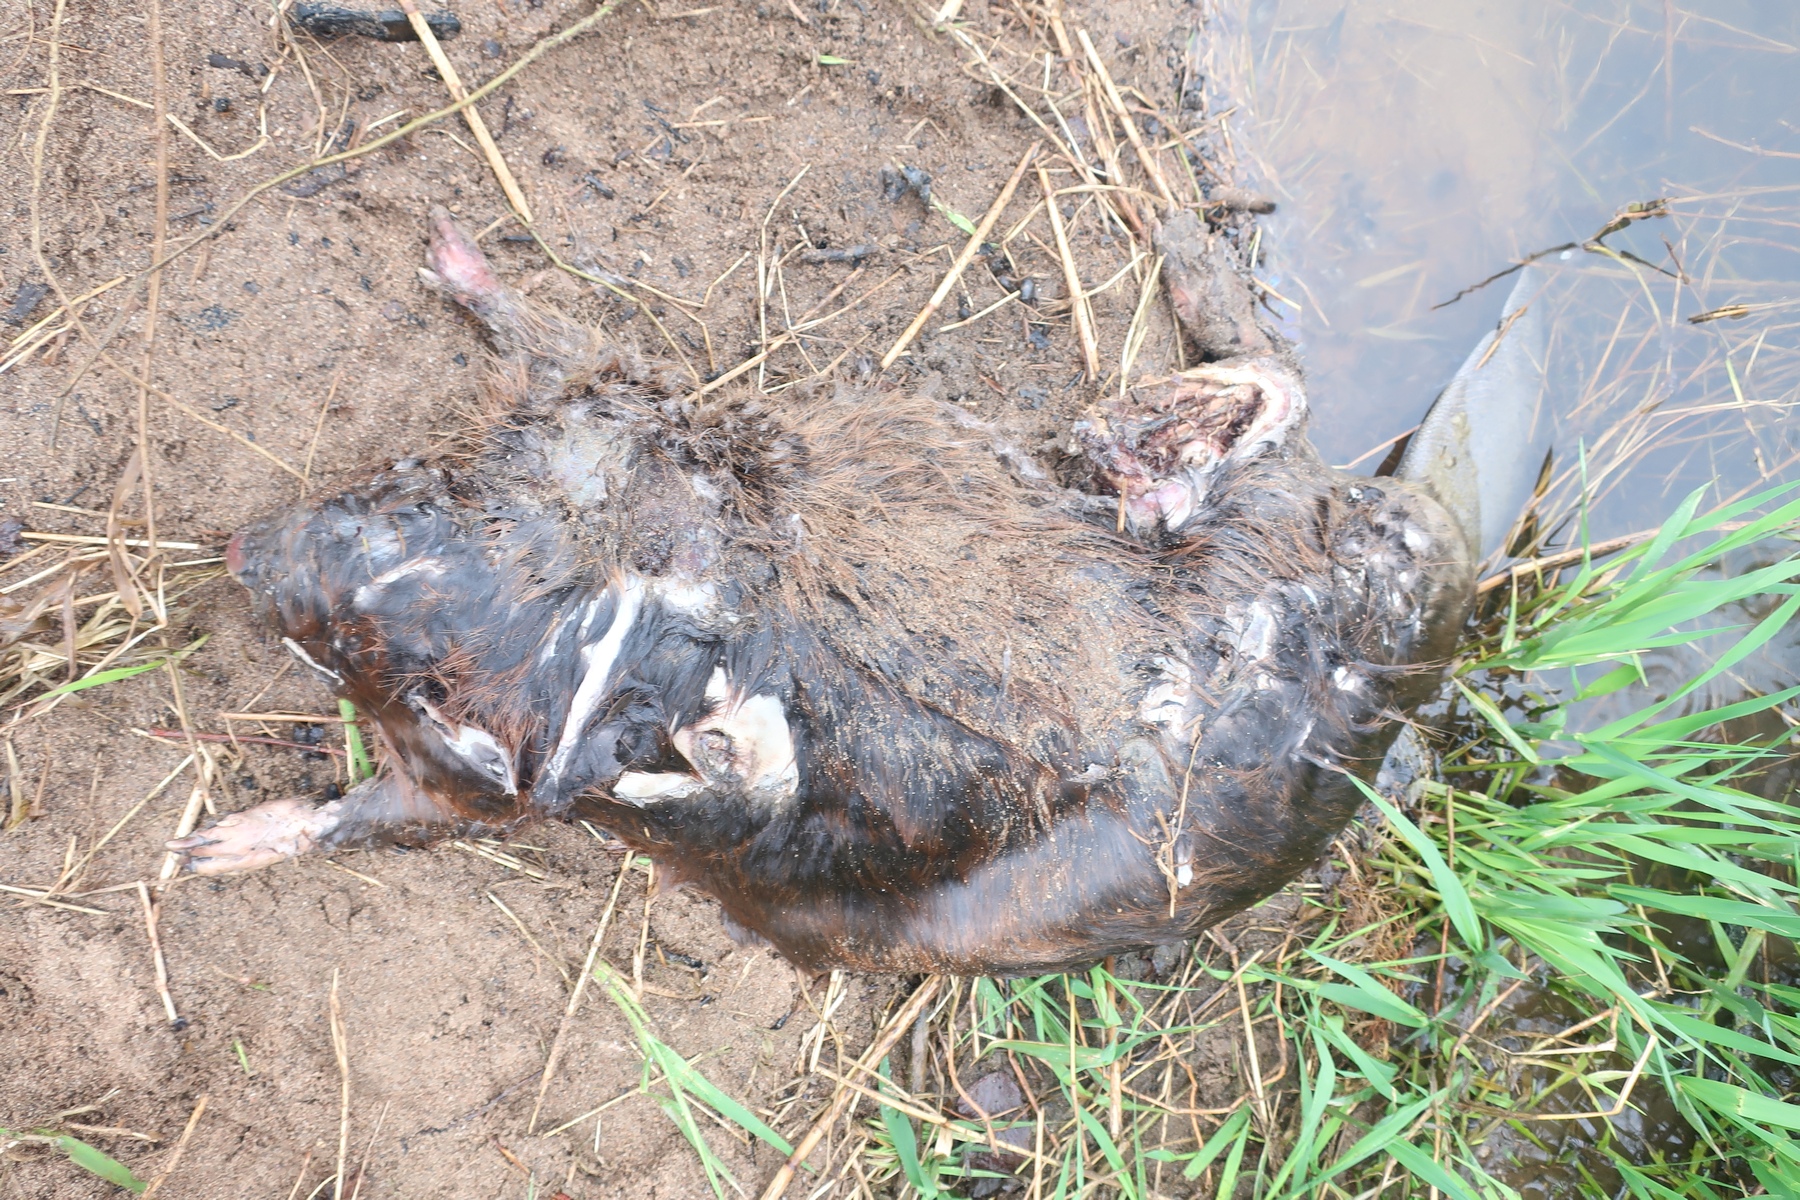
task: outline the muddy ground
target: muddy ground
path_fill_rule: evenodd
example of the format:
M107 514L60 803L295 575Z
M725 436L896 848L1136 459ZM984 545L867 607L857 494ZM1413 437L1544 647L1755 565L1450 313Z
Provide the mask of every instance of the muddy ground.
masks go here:
M90 1104L91 1139L152 1179L202 1096L208 1103L162 1196L305 1196L336 1169L341 1080L329 1030L329 988L339 976L351 1091L348 1163L364 1197L525 1197L531 1170L545 1195L699 1198L710 1190L675 1127L644 1097L549 1138L525 1131L568 992L552 958L577 970L620 863L586 828L560 825L529 830L512 851L542 878L461 849L303 860L239 880L179 882L164 899L159 926L179 1029L164 1017L136 892L99 892L54 908L9 896L0 924L0 1124L17 1129ZM476 230L503 217L506 203L464 125L449 119L354 161L347 170L270 191L226 219L238 197L330 144L357 146L446 101L420 45L277 34L269 4L198 0L160 13L168 108L168 245L218 231L163 272L152 356L135 279L86 305L79 330L0 376L0 511L34 530L97 535L112 494L137 442L138 389L125 375L149 368L148 437L157 536L206 547L170 556L202 560L246 519L349 472L439 444L477 403L481 345L476 327L417 283L427 205L445 202ZM539 61L481 106L549 241L567 260L707 304L687 312L640 289L699 376L730 368L845 281L853 264L805 261L796 248L880 247L835 304L873 295L750 378L766 388L816 376L860 382L931 292L964 235L913 195L884 190L883 167L922 167L943 203L977 220L1038 131L902 0L630 2L591 34ZM61 17L58 100L49 102L53 0L0 0L0 302L8 340L56 309L33 251L34 223L56 282L76 296L148 264L157 226L152 26L148 1L71 4ZM792 970L766 953L733 948L704 898L645 895L631 878L602 951L628 976L641 942L646 1005L660 1035L734 1094L802 1129L830 1084L789 1086L814 1017ZM185 758L186 747L137 732L178 725L168 676L161 672L90 690L7 732L37 815L0 837L0 884L42 887L92 847ZM1091 398L1041 217L1008 247L1040 291L1038 312L1014 303L962 329L928 335L873 386L913 388L1003 421L1032 449L1058 436ZM330 697L250 620L244 595L221 578L182 605L169 644L209 638L182 666L185 706L196 730L222 731L221 711L332 713ZM1197 121L1195 48L1207 36L1202 9L1143 1L1068 6L1068 27L1089 29L1121 83ZM591 991L545 1102L541 1131L634 1085L641 1059L617 1009ZM463 0L449 57L474 85L589 9L560 0ZM647 314L558 270L515 224L498 224L483 240L502 275L648 349L668 353ZM221 748L220 812L342 781L342 757L251 743ZM193 779L186 773L122 825L70 887L85 892L156 875ZM1041 55L997 54L1009 79L1041 83L1043 37L1014 3L967 4L963 17L979 40ZM0 1197L117 1195L59 1157L23 1151L0 1166ZM1090 286L1130 262L1131 246L1088 208L1070 233ZM860 1047L900 986L853 978L832 1032ZM1140 289L1132 274L1095 300L1103 362L1115 365ZM746 1188L761 1188L777 1161L713 1128L712 1140ZM980 263L962 290L973 313L1005 295ZM1169 323L1156 315L1141 361L1169 359ZM762 316L755 302L758 259L782 264ZM109 355L57 399L107 331ZM1004 222L1015 223L1038 197L1029 181ZM291 741L291 722L237 730ZM534 951L497 898L544 948Z

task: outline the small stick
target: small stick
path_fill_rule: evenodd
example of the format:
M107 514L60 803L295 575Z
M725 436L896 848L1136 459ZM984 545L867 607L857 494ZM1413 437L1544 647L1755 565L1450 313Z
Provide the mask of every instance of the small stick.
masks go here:
M624 1091L598 1106L579 1115L546 1132L542 1137L547 1138L552 1137L590 1118L597 1116L613 1106L634 1096L642 1094L636 1085L632 1085Z
M295 1200L303 1183L314 1152L309 1148L304 1154L302 1163L294 1184L286 1200Z
M532 219L531 213L517 181L511 172L477 109L471 105L463 109L463 116L514 210L528 224ZM399 0L401 8L406 14L413 29L428 52L453 101L464 101L468 93L431 28L420 12L414 0Z
M128 556L123 553L119 512L126 499L135 487L141 471L142 455L135 450L115 483L107 518L107 553L120 603L136 622L143 614L143 601L140 584ZM154 546L156 541L152 537L147 544Z
M928 302L882 359L880 367L887 370L918 334L926 322L936 312L979 251L982 244L1012 197L1026 170L1043 143L1039 140L1032 143L998 196Z
M310 724L335 724L346 723L348 719L341 714L314 714L283 712L230 712L220 711L217 716L224 721L253 721ZM327 748L320 746L321 752Z
M157 390L157 395L194 420L232 438L248 449L299 480L304 488L308 484L307 476L259 444L250 440L231 428L208 418L183 402Z
M62 1127L81 1132L86 1132L104 1136L122 1137L152 1143L163 1140L160 1134L148 1133L115 1126L90 1125L69 1121L61 1123Z
M1334 464L1334 470L1349 471L1388 449L1404 438L1408 438L1420 428L1419 423L1375 445L1356 458L1345 464Z
M177 1142L168 1165L149 1185L142 1194L144 1200L148 1200L156 1193L178 1165L201 1116L205 1110L209 1099L209 1095L203 1094L197 1102L184 1129Z
M1064 59L1074 59L1074 50L1068 36L1062 14L1061 0L1055 0L1047 6L1048 22L1058 47L1059 54Z
M149 943L152 951L155 976L155 985L171 1026L181 1028L181 1022L169 989L166 963L160 943L157 922L157 904L151 899L148 888L143 880L139 880L136 885L144 910Z
M562 977L566 986L573 986L573 982L564 964L545 950L517 915L498 897L489 890L486 897L499 908L513 923L531 947L555 968Z
M815 1121L762 1193L760 1200L779 1200L793 1180L798 1169L823 1139L857 1093L840 1083L823 1113ZM942 976L933 975L927 978L901 1008L890 1017L875 1040L858 1061L859 1068L867 1070L886 1056L936 994L942 981ZM1015 185L1026 164L1022 163L1014 178Z
M361 1185L365 1177L368 1160L392 1102L391 1100L384 1103L357 1170L356 1183L352 1190L350 1200L357 1200Z
M242 735L234 736L226 734L195 732L191 736L198 741L229 744L233 742L265 745L333 755L341 757L346 753L341 749L260 736ZM132 730L147 737L159 740L184 741L188 735L176 730L153 728L148 730Z
M650 924L650 911L655 892L654 862L646 868L645 893L640 935L633 957L633 990L636 997L641 1000L644 988L644 964Z
M1099 377L1098 348L1086 297L1068 239L1060 210L1046 171L1040 163L1036 171L1046 198L1046 205L1071 302L1072 318L1082 347L1088 380L1093 381Z
M176 550L197 551L206 548L198 543L162 540L153 543L142 539L117 538L113 539L95 535L79 535L52 533L26 530L19 532L17 536L24 539L49 543L59 543L76 545L105 546L116 544L131 548L152 548L162 550Z
M321 406L301 473L302 477L301 494L303 498L310 486L310 475L324 421L334 400L336 391L343 377L343 368L339 368L333 378L328 390L328 394Z
M1253 1089L1253 1108L1261 1129L1269 1129L1270 1115L1260 1069L1259 1058L1254 1039L1255 1034L1245 987L1240 973L1235 979L1239 1000L1239 1011L1244 1025L1248 1061Z
M153 92L153 120L155 128L155 181L153 238L149 261L154 262L165 255L168 232L170 191L167 112L167 91L160 0L149 0L147 36L150 45ZM142 335L142 352L137 403L137 453L140 466L146 538L154 543L157 535L153 476L155 464L149 437L150 402L162 275L154 272L148 279Z
M141 800L135 805L76 863L75 868L67 874L70 879L76 878L97 853L140 811L174 781L188 766L196 761L195 756L190 753Z
M343 1021L339 994L340 972L334 968L329 1000L331 1038L341 1077L340 1118L336 1174L333 1189L334 1200L343 1200L344 1173L349 1141L351 1091L346 1032Z
M613 916L625 878L629 875L630 861L622 862L610 897L595 931L581 976L576 980L546 1062L538 1094L527 1127L528 1134L534 1131L535 1123L551 1082L562 1051L567 1031L580 1004L598 956L602 940Z
M365 883L385 889L388 885L376 878L350 868L329 858L320 860L326 865L358 879Z
M110 911L84 906L64 903L50 898L51 893L32 892L9 885L0 885L0 891L22 894L27 898L21 904L35 903L63 910L80 912L92 915L112 915Z
M11 796L10 813L0 827L9 830L25 822L28 810L24 795L23 778L13 741L9 736L4 743L5 754L8 766L8 777Z
M1121 121L1142 165L1171 211L1175 211L1180 207L1163 175L1160 164L1149 152L1108 71L1097 52L1086 30L1078 29L1077 37L1103 88L1105 94Z
M206 780L211 771L212 761L208 751L197 751L199 756L196 762L196 781L180 817L173 835L174 839L185 838L195 830L207 795ZM171 851L165 854L165 860L159 874L159 881L166 881L174 877L180 870L183 860L183 855Z
M1613 538L1588 546L1576 548L1521 562L1488 576L1479 583L1476 594L1484 594L1513 580L1534 572L1556 570L1582 561L1587 557L1601 557L1622 551L1650 538L1655 531L1645 531Z

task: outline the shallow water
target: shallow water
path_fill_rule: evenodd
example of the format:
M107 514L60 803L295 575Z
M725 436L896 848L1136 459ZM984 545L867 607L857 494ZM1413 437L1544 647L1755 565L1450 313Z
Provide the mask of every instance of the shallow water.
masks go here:
M1513 279L1463 291L1535 254L1548 282L1541 299L1552 330L1539 433L1555 449L1558 487L1551 509L1570 512L1585 472L1595 498L1590 523L1596 540L1656 525L1686 492L1710 483L1712 504L1800 474L1800 166L1800 4L1787 0L1241 0L1228 10L1234 54L1214 63L1214 89L1241 104L1228 123L1239 156L1281 208L1266 224L1262 270L1309 372L1314 440L1331 461L1374 469L1384 443L1410 430L1497 315ZM1489 1168L1528 1198L1613 1193L1620 1181L1601 1145L1641 1162L1688 1153L1695 1135L1653 1087L1612 1123L1567 1120L1496 1129L1481 1150ZM1639 706L1693 678L1721 648L1707 640L1647 657L1648 686L1616 693L1579 715L1586 726ZM1690 703L1716 705L1800 679L1800 647L1787 635ZM1494 1020L1511 1038L1570 1023L1553 990L1534 985L1513 996ZM1586 1102L1550 1070L1529 1067L1508 1078L1516 1094L1541 1093L1542 1111L1569 1113ZM1657 199L1650 216L1605 235L1614 257L1582 248L1623 209ZM1705 962L1712 931L1666 929L1666 938ZM1763 781L1785 796L1792 790L1792 761ZM1748 310L1693 322L1734 304Z
M1719 500L1771 478L1794 478L1800 445L1788 410L1800 393L1800 7L1791 0L1375 0L1244 0L1228 13L1235 56L1215 66L1215 86L1243 107L1229 122L1239 155L1282 208L1267 225L1265 279L1291 304L1275 304L1302 345L1316 414L1313 438L1334 462L1349 463L1412 426L1497 314L1511 280L1444 302L1536 251L1577 243L1540 260L1549 277L1550 381L1540 420L1555 449L1564 505L1575 492L1582 449L1595 495L1594 536L1603 537L1654 525L1682 493L1717 478ZM1667 213L1610 234L1605 243L1642 263L1579 249L1628 204L1665 198ZM1745 304L1749 315L1691 323L1693 316Z

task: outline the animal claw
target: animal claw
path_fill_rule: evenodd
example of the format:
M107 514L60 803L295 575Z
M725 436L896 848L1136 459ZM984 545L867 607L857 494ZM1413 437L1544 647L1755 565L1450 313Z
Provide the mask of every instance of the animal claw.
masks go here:
M267 802L237 813L226 814L205 829L165 843L167 850L182 855L184 869L197 875L221 875L249 872L314 850L322 837L338 825L338 804L316 806L299 799L291 798Z

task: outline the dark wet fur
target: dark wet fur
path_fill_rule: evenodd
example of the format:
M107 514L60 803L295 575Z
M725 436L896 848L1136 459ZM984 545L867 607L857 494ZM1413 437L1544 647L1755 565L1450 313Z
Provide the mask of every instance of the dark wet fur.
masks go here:
M689 398L672 371L596 343L589 332L495 288L458 297L496 328L500 349L488 417L463 450L430 463L402 462L341 495L272 517L239 537L233 564L281 635L297 642L377 726L392 774L354 794L330 846L430 840L462 829L504 830L537 816L580 813L654 858L669 877L717 896L732 926L761 935L799 964L887 970L1042 971L1181 937L1265 897L1314 861L1360 802L1351 776L1371 776L1398 727L1391 718L1433 688L1468 604L1468 567L1445 550L1443 513L1393 480L1378 489L1326 469L1298 433L1282 451L1228 465L1184 538L1143 546L1081 518L1081 497L1011 475L980 440L932 407L879 389ZM672 736L713 715L706 685L720 667L740 694L778 697L793 738L798 792L773 800L714 777L698 795L633 804L611 794L622 772L691 773ZM626 577L649 588L599 708L558 770L551 763L595 643L620 609ZM1157 656L1188 659L1201 703L1197 737L1175 740L1139 720L1138 699L1157 681ZM490 734L507 761L473 761L445 748L458 724ZM1270 653L1258 659L1241 648L1255 604L1267 613ZM654 596L683 582L716 588L710 607ZM1174 888L1178 860L1194 878Z

